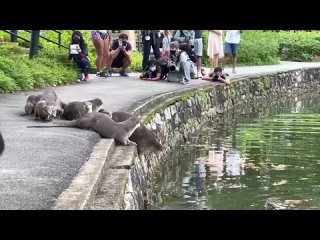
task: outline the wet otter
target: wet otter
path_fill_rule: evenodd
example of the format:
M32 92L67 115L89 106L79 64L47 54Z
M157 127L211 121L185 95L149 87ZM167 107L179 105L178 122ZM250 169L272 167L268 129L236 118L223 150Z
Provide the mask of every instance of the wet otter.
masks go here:
M129 140L129 138L132 134L140 125L139 120L134 117L132 117L124 121L118 123L113 120L106 114L98 112L92 112L94 113L89 113L76 120L70 121L61 121L53 122L54 125L46 126L28 126L28 128L34 128L34 127L38 128L59 127L74 127L82 129L87 129L87 130L91 129L100 134L101 137L108 138L113 138L120 143L124 145L135 145L137 144Z
M74 120L79 118L83 116L88 113L93 112L98 112L100 109L103 103L101 99L97 98L83 102L77 101L66 104L65 108L64 106L63 118L67 120Z
M137 149L139 154L141 154L146 150L150 148L154 151L156 150L160 151L164 148L163 147L160 142L156 135L150 130L146 128L146 126L142 123L140 123L140 127L138 127L130 137L129 139L134 142L137 143ZM117 122L125 121L126 120L133 117L134 118L139 119L132 114L126 112L122 112L120 111L118 112L112 112L112 119Z
M47 89L42 95L39 102L37 103L35 107L34 114L35 119L39 118L44 121L49 121L58 116L61 118L61 117L63 113L63 108L65 104L59 100L56 93L51 89Z

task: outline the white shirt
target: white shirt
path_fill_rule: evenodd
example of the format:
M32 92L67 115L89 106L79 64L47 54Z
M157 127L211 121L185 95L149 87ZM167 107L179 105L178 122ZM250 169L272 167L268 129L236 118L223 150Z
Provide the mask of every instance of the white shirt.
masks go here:
M240 42L240 30L228 30L226 36L225 41L229 43L239 44Z

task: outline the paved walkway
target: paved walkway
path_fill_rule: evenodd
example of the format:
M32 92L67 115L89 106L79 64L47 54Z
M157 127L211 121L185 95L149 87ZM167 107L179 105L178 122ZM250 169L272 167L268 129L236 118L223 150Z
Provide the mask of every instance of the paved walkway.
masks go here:
M49 209L60 194L68 186L83 164L88 158L94 146L100 138L95 132L78 129L68 128L34 129L25 127L37 124L30 116L21 117L27 97L31 94L39 94L39 90L9 94L0 94L0 128L6 143L6 148L0 159L0 209ZM131 105L136 102L158 94L202 84L208 82L201 80L193 80L191 84L187 86L175 83L169 83L165 81L157 82L145 81L138 79L138 74L130 74L130 78L114 77L105 79L92 76L92 82L54 88L61 100L65 102L76 101L82 101L98 97L103 100L105 109L112 111L120 110ZM230 74L231 78L251 74L295 69L305 67L320 67L320 63L292 63L284 62L279 65L252 67L238 67L238 74ZM226 68L226 72L231 73L230 69Z

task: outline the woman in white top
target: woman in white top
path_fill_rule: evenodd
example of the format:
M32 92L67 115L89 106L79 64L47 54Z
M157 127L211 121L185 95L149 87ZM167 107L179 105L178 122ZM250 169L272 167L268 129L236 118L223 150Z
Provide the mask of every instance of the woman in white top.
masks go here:
M112 41L112 31L110 30L93 30L92 33L92 40L94 44L97 55L96 62L97 72L97 76L104 77L106 77L106 75L104 71L103 71L106 64L109 58L110 54L110 45Z

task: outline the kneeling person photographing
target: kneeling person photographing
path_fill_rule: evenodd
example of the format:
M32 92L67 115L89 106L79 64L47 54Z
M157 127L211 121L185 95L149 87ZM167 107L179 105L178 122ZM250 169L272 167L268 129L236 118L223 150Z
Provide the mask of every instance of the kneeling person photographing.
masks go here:
M118 40L117 40L113 43L111 52L110 56L108 63L109 70L108 72L108 76L112 76L113 72L112 68L121 68L120 72L120 76L128 76L126 70L130 65L132 61L131 54L132 47L130 43L128 41L128 35L126 34L120 34Z

